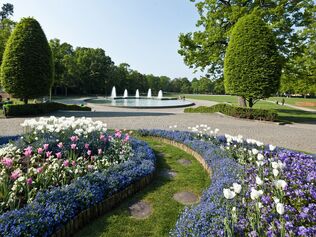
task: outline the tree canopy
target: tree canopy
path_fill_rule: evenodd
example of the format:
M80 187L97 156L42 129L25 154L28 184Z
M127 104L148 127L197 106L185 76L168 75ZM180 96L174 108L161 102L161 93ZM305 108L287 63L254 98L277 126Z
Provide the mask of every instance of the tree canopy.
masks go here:
M302 43L305 39L299 36L298 31L305 28L315 20L313 13L315 4L313 0L290 1L286 0L254 0L250 1L244 0L190 0L195 3L200 17L197 23L197 32L184 33L179 36L180 48L179 52L184 58L184 62L192 68L204 70L214 78L220 78L223 74L223 67L224 59L229 40L230 33L234 26L240 18L256 10L257 14L262 16L262 19L271 27L276 38L276 43L280 54L283 58L284 63L288 61L292 56L300 52Z
M239 20L235 25L232 31L224 62L224 82L226 93L233 94L246 98L249 102L251 108L255 100L266 98L277 92L279 87L282 65L275 41L275 38L272 32L258 14L253 13L240 18Z
M54 73L52 53L45 35L39 23L33 18L23 18L16 26L9 39L6 46L1 67L1 81L5 91L17 98L22 98L26 104L28 99L35 98L42 96L48 95L53 82L53 71Z

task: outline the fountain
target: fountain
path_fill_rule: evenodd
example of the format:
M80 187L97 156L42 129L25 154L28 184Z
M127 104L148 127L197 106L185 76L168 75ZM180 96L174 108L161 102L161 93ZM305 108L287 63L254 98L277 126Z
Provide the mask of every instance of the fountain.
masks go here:
M116 98L116 90L115 86L112 87L111 98L115 99L113 98Z
M126 88L124 91L124 93L123 97L126 98L128 97L128 92Z
M152 94L151 89L148 89L147 97L150 98L152 97Z
M138 98L140 97L138 88L136 91L135 97Z
M162 90L159 90L158 95L157 99L158 97L158 99L162 99L163 95Z

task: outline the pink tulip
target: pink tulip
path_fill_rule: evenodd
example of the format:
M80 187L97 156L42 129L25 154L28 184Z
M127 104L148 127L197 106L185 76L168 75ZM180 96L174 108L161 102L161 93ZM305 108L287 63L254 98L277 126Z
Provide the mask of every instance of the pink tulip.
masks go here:
M126 134L124 140L126 143L128 141L130 137L129 138L129 134Z
M86 150L87 149L89 148L89 144L85 143L87 144L84 145Z
M100 140L103 141L105 140L105 135L101 134L100 136Z
M44 150L44 149L40 147L40 148L37 149L38 154L42 154Z
M11 168L13 165L13 160L9 158L5 158L0 162L7 168Z
M88 165L88 167L87 167L89 171L93 171L94 167L93 165Z
M61 142L56 145L61 149L62 147L63 149L63 143Z
M33 181L32 178L28 178L26 181L27 185L32 185Z
M44 144L43 146L45 150L48 150L49 144Z
M121 135L121 131L117 130L115 133L115 137L117 138L121 138L122 134Z
M15 180L21 176L21 170L19 169L14 170L11 174L11 177L9 177L13 180Z
M79 138L78 136L71 136L71 138L70 138L72 142L76 142L80 139Z
M91 150L88 150L87 153L88 156L91 156L92 152Z
M62 152L57 152L56 155L57 158L60 159L62 158Z
M47 153L46 151L46 156L47 158L51 157L52 153L52 151L48 151Z
M63 163L63 164L65 167L69 167L69 161L67 160L66 159Z
M74 150L76 149L76 144L71 144L71 149Z
M42 173L43 172L43 168L42 167L38 167L37 169L37 173Z
M76 162L74 161L72 161L72 166L76 166Z
M32 153L32 147L30 146L24 149L24 156L27 157L31 157Z

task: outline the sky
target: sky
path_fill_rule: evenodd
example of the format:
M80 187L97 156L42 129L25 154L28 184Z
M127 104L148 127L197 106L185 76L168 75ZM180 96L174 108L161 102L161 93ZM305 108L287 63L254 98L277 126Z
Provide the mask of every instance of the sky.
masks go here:
M102 48L112 59L117 65L121 63L128 63L133 69L145 74L164 75L172 78L179 77L187 77L191 79L194 77L200 77L201 73L193 74L193 70L184 64L183 59L177 52L179 48L178 37L180 33L185 33L194 31L196 22L198 18L198 14L193 3L188 0L76 0L7 0L2 3L8 2L14 4L14 13L13 20L18 21L23 17L31 16L39 21L48 39L57 38L74 46L98 48Z

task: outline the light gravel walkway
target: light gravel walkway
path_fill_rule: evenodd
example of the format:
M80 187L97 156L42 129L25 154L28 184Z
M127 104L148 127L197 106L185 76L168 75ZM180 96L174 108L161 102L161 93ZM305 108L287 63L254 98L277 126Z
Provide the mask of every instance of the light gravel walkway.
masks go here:
M280 125L270 122L264 122L238 119L218 114L187 114L183 113L183 108L150 110L144 109L132 109L118 108L96 105L92 105L93 112L82 112L62 111L54 113L55 116L62 116L91 117L95 120L100 120L107 123L109 128L134 129L146 128L151 129L157 128L162 129L169 129L169 125L177 125L177 129L186 131L189 126L193 126L199 124L207 124L214 129L216 128L220 129L220 134L227 133L233 135L241 134L246 138L252 138L263 142L267 144L272 144L293 149L316 153L316 124L302 124ZM23 122L25 118L13 118L9 119L0 119L0 136L7 135L13 135L22 133L22 129L19 125ZM212 105L213 103L209 101L193 101L200 105Z

